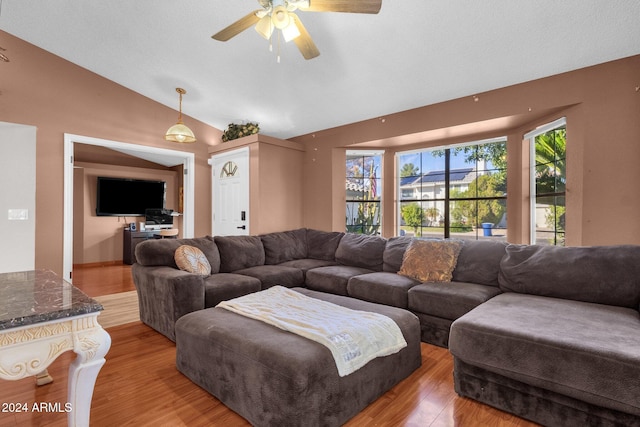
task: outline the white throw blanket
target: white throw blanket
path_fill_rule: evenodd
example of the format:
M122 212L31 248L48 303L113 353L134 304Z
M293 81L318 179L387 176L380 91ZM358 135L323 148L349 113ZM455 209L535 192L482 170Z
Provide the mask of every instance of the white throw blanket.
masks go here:
M346 376L360 368L374 358L393 354L408 346L398 325L389 317L376 313L354 310L321 300L309 297L281 286L275 286L266 290L219 303L217 306L251 318L259 320L325 345L332 353L340 376Z

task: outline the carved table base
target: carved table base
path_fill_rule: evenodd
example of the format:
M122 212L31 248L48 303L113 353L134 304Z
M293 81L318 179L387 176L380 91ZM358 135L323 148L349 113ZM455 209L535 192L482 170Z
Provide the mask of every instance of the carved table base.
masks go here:
M38 383L44 384L53 381L45 369L62 353L72 350L78 355L70 365L68 383L68 401L71 409L68 414L68 426L88 426L93 390L98 373L105 362L105 355L111 346L111 337L97 322L98 311L76 316L7 329L0 331L0 378L8 380L16 380L35 375Z

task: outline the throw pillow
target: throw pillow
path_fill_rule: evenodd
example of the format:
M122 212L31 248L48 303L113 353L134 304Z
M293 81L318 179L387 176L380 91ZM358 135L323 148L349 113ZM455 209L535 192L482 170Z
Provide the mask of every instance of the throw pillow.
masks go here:
M181 245L176 249L174 257L177 266L181 270L205 276L211 275L211 266L203 252L199 249L193 246L185 245Z
M421 282L450 282L452 278L452 273L456 266L458 256L462 247L462 242L454 240L412 240L404 254L402 265L398 274L412 278Z

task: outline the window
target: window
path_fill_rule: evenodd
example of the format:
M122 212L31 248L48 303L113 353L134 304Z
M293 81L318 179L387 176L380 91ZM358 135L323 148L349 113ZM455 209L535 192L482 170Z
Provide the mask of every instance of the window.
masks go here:
M531 244L564 246L565 242L566 176L566 119L563 118L543 126L524 136L529 141L530 147L531 174L530 178L531 188Z
M451 237L471 239L486 238L506 240L506 138L499 138L467 144L401 153L397 155L398 176L397 181L400 200L398 207L398 234L428 237Z
M346 231L363 234L381 234L381 202L382 180L382 151L347 151L346 160Z

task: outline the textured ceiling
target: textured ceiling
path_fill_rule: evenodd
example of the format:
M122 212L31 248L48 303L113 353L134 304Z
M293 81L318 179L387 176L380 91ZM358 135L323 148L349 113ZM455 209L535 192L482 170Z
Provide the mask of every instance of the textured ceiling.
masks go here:
M0 0L0 28L18 37L170 107L177 109L176 86L186 88L183 113L223 130L230 122L259 121L262 133L282 139L465 96L629 56L640 54L640 3L636 0L494 0L490 1L448 0L384 0L379 15L335 13L297 12L322 54L306 62L292 43L282 43L280 64L264 39L251 28L225 43L212 40L210 36L260 6L256 0L195 0L187 1L165 0Z

